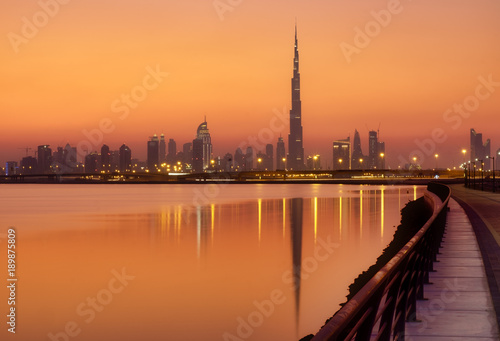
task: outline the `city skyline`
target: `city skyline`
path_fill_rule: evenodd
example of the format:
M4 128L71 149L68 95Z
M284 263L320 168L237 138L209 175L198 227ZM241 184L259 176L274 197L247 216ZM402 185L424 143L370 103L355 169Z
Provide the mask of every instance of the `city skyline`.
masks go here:
M387 1L375 1L368 4L333 3L321 2L312 7L293 0L283 3L244 2L221 15L210 2L195 1L188 4L153 1L144 6L137 4L117 5L92 2L62 5L46 25L38 27L36 35L14 48L10 33L21 35L26 21L33 22L34 15L44 10L36 3L3 7L0 27L6 37L1 45L3 60L1 66L4 77L2 84L3 133L0 137L0 162L18 160L25 155L23 148L47 144L54 146L76 145L88 137L82 132L100 129L104 137L91 149L98 151L102 143L118 148L124 143L141 159L145 159L144 140L155 131L180 143L192 141L194 125L207 115L213 140L214 154L222 155L269 127L277 111L288 114L290 107L291 30L297 15L301 37L301 76L305 149L305 156L320 154L324 165L332 164L330 143L360 130L363 150L368 151L367 131L380 127L381 139L387 143L387 164L394 168L414 150L428 149L423 166L430 169L434 164L434 151L440 155L440 165L456 166L462 162L461 150L469 145L469 129L473 127L492 140L491 149L497 151L500 139L495 126L498 121L500 68L497 62L500 52L495 40L500 30L494 13L498 13L500 4L485 0L472 3L464 2L403 2L391 7ZM127 107L122 94L129 95L143 83L149 88L144 99ZM279 135L286 136L289 127L283 127L270 142L274 145ZM89 31L83 18L93 19L93 28ZM362 35L367 26L379 34ZM358 47L363 38L368 39L365 47ZM148 18L147 22L136 16L137 12Z

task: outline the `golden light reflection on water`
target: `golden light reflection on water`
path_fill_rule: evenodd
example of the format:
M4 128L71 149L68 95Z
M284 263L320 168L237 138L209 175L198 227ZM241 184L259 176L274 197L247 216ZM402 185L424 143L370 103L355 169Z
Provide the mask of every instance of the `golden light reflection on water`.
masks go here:
M68 321L77 321L82 331L78 339L94 341L116 339L123 341L141 340L220 340L225 332L237 335L238 318L246 319L256 310L254 302L266 301L274 290L280 290L286 299L247 339L252 340L294 340L317 330L345 298L347 287L358 274L370 266L390 240L400 220L401 190L421 194L422 187L338 186L278 185L262 186L257 190L250 185L230 185L215 199L205 205L191 205L191 198L182 196L204 186L150 186L129 188L120 186L77 187L71 190L48 186L29 189L44 202L43 210L34 205L22 215L12 214L23 201L13 187L3 193L10 199L0 201L0 213L5 223L19 230L19 277L23 284L22 297L19 301L19 317L23 322L18 334L19 340L45 340L48 333L62 331ZM75 309L88 297L95 296L107 286L113 269L123 269L136 278L87 324ZM78 192L92 198L102 199L75 202L74 195ZM329 242L335 244L331 253L324 251ZM179 202L168 202L170 195L177 195ZM55 192L44 198L47 189ZM133 189L135 196L127 195ZM321 261L316 255L321 251Z
M385 201L384 196L384 188L381 188L380 194L381 200L380 198L381 204L380 214L381 228L381 237L383 240L384 234L384 212L385 210L384 205Z
M316 245L317 241L317 239L318 225L317 227L318 219L318 207L317 203L318 199L317 197L314 197L314 214L314 242Z
M363 234L363 191L364 190L360 189L359 194L359 216L358 214L359 220L360 234L360 238L362 238Z

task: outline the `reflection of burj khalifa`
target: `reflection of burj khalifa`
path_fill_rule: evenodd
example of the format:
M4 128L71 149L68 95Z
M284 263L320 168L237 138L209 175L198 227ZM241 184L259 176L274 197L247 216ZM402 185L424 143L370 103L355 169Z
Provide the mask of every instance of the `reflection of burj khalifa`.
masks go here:
M287 158L287 168L294 170L304 170L304 159L303 136L301 121L301 110L300 87L299 58L297 32L297 26L295 26L295 36L294 59L294 64L293 77L291 81L292 89L292 107L290 111L290 133L288 137L288 142L289 152Z

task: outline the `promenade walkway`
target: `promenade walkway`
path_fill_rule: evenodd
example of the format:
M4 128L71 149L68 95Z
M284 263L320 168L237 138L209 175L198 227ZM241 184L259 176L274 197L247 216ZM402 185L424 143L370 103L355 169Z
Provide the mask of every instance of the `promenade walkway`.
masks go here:
M430 284L426 284L424 290L425 300L417 302L417 317L420 322L408 322L406 326L406 340L434 340L438 341L459 340L500 340L500 336L494 304L498 292L498 288L492 291L495 295L490 294L488 273L487 268L491 263L490 259L483 260L483 255L478 243L480 237L476 240L474 228L465 211L455 200L451 199L449 203L450 210L447 217L446 230L438 260L434 265L435 272L430 274ZM496 203L497 216L500 220L500 201ZM452 186L452 195L459 191L454 189L461 185ZM495 266L500 272L500 263L498 258ZM489 240L498 246L490 234ZM486 231L483 236L487 238ZM500 224L498 226L500 236Z
M479 191L466 188L462 185L452 185L452 198L450 202L445 234L438 260L434 265L434 272L429 275L431 284L425 285L424 293L426 300L417 302L417 317L421 322L409 322L406 327L408 340L434 340L438 341L459 340L500 340L499 326L500 320L500 194Z

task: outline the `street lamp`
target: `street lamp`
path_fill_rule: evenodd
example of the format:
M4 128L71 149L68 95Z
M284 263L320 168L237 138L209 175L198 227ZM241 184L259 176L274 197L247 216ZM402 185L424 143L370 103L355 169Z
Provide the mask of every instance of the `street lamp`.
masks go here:
M497 191L496 190L495 173L495 157L490 156L486 156L486 158L492 159L492 164L493 164L492 168L493 178L493 192Z
M476 177L475 172L476 168L476 164L477 158L473 163L473 187L475 190L476 186Z
M384 153L380 153L381 161L380 168L383 169L385 168L384 161L383 163L384 159L385 154Z
M466 149L462 149L463 159L464 176L465 180L465 187L467 187L468 183L466 167L467 167L466 160L465 162Z
M338 163L339 161L339 169L342 169L342 162L343 162L342 158L339 158Z
M484 164L483 160L479 159L476 158L475 160L476 162L480 162L481 167L480 171L481 169L481 188L482 192L484 190L483 183L483 175L484 169L483 171L484 165ZM475 167L475 164L474 165Z
M363 160L361 157L359 160L360 168L363 169L362 165L363 161Z
M435 168L437 172L438 166L438 159L439 155L437 154L433 155L435 156L436 163L436 167Z

